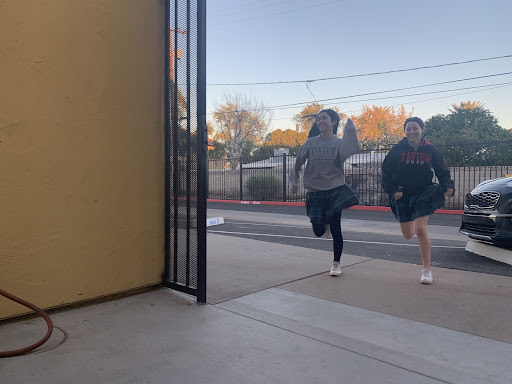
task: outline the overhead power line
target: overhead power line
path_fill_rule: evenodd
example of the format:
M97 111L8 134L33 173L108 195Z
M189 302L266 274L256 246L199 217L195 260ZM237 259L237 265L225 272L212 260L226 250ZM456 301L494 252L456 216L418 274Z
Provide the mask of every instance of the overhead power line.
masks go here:
M508 75L512 74L512 72L506 72L504 73L494 74L454 80L421 85L408 87L399 88L388 90L365 93L352 95L318 100L313 100L316 102L321 102L339 100L349 98L364 96L386 93L401 91L405 90L421 88L452 83L481 79L485 78L501 76ZM272 108L276 108L296 106L312 103L314 101L305 101L307 102L302 102L280 105L269 107Z
M456 88L444 90L424 92L389 96L373 98L365 99L361 99L337 102L336 104L343 104L360 102L364 102L387 99L425 95L460 91L462 90L477 89L512 85L512 82L501 82L503 83L498 83L475 86L470 87ZM291 109L296 108L304 104L309 104L307 103L299 103L301 104L282 106L271 106L263 109L268 110ZM344 98L349 98L359 96L357 95L352 95L330 100L336 100ZM236 110L227 112L228 113L236 113L241 111ZM245 110L246 111L258 111L262 108L257 109ZM383 93L388 91L376 92L379 93Z
M288 10L275 13L266 15L253 17L251 18L241 19L229 22L220 23L218 24L214 24L214 26L219 26L238 23L250 21L260 19L266 19L270 17L275 16L301 11L307 9L309 9L323 6L346 1L347 0L335 0L333 1L327 2L319 4L312 5L304 7Z
M440 64L434 65L392 70L386 71L340 76L312 79L297 80L285 81L265 82L243 83L212 83L206 85L213 86L239 86L262 85L290 84L297 83L321 81L343 79L379 75L412 71L444 67L486 61L502 59L511 58L512 54L507 55L485 58Z
M497 89L505 87L508 87L512 85L512 83L505 83L505 85L495 86L484 89L468 92L459 93L446 96L425 99L423 100L418 100L414 101L395 104L387 105L384 107L393 107L405 105L414 104L431 101L443 99L450 98L457 96L466 95L486 91ZM346 114L360 112L363 110L361 109L357 110L343 111L340 112ZM280 120L292 120L294 117L288 117L286 118L281 118L273 119L273 121Z
M426 92L388 96L374 98L364 99L351 100L347 101L340 101L336 104L344 104L358 102L363 102L379 100L396 98L423 95L451 92L463 90L484 88L488 87L512 84L512 82L502 82L504 83L499 83L468 87L459 88L443 90ZM294 108L301 105L297 105L293 106L275 106L269 107L266 109L274 110L283 109ZM333 100L338 100L336 99L330 99ZM344 98L348 98L348 96Z

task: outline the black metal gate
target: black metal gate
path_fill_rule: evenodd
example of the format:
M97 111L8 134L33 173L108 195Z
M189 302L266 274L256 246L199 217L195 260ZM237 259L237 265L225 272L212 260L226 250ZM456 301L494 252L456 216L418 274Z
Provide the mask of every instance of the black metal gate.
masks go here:
M165 0L166 12L166 45L165 124L165 266L162 285L196 296L198 302L206 302L206 161L207 139L206 116L206 0Z

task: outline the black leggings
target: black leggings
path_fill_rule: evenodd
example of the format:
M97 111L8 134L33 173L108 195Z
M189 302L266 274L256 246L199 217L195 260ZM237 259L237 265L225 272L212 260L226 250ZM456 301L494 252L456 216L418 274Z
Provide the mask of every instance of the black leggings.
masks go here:
M340 260L343 248L343 239L341 231L341 211L334 215L331 223L329 223L331 232L333 239L334 261L340 262ZM324 224L312 224L314 234L318 237L321 237L325 232L326 228Z

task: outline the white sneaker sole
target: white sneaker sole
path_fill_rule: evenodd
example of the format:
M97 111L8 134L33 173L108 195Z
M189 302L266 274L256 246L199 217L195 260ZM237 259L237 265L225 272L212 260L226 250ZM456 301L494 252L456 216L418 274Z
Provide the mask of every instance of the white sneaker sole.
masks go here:
M341 274L341 272L331 271L330 274L330 276L340 276Z
M424 279L420 280L420 283L423 284L427 285L431 285L433 284L433 280L422 280Z

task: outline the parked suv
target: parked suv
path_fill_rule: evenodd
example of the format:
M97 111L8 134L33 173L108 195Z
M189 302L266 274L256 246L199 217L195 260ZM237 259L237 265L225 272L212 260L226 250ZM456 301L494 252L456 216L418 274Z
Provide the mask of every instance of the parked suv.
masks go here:
M488 180L483 182L465 196L464 203L464 211L462 217L462 224L460 228L460 232L467 235L471 238L488 242L501 246L512 247L512 177L507 177L498 179Z

